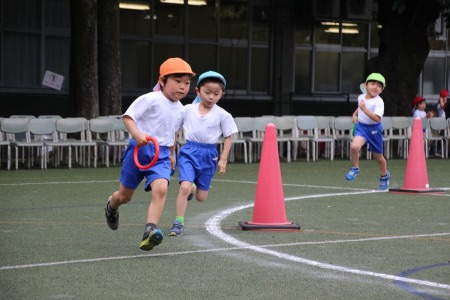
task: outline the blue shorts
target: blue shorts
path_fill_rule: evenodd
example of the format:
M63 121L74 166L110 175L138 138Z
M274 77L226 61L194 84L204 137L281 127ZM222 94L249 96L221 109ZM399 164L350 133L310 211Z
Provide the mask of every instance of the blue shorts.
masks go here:
M383 153L383 131L382 127L381 122L374 124L369 124L357 123L355 132L355 136L359 136L363 137L368 145L368 148L370 152L381 154Z
M170 166L170 149L165 146L160 146L160 150L159 157L155 164L150 169L142 170L135 165L133 156L136 145L134 138L129 141L129 145L123 156L123 161L120 181L123 186L129 189L135 190L144 178L146 179L145 187L144 188L147 192L151 190L150 184L156 179L163 178L167 180L170 184L170 175L171 171ZM154 154L154 145L151 143L146 146L141 147L139 150L138 158L141 165L148 165L153 158Z
M179 184L183 181L187 181L195 183L198 188L205 191L209 190L212 179L217 169L218 155L217 146L214 144L206 144L189 141L187 141L185 145L181 147L178 159L179 179Z

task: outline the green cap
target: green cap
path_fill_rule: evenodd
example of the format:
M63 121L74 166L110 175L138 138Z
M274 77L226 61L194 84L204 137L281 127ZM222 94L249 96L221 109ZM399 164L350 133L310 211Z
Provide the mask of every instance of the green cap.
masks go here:
M377 81L383 84L383 88L386 87L385 78L379 73L372 73L367 77L366 82L371 81Z

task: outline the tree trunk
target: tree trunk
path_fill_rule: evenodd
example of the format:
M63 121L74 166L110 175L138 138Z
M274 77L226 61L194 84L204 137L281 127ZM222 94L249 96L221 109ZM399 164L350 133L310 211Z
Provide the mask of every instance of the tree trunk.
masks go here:
M90 119L98 116L98 82L97 59L97 0L71 0L71 43L70 66L70 104L71 116L75 116L84 117Z
M435 22L439 15L440 7L438 0L378 0L379 10L378 21L382 27L379 32L380 40L379 55L368 61L368 73L378 72L384 75L386 79L386 88L381 95L385 103L385 115L398 115L411 116L412 107L412 99L417 95L418 89L418 80L424 66L425 61L429 53L428 30L429 26ZM405 7L394 7L394 5L403 4Z
M100 114L104 116L114 114L122 114L121 81L120 48L119 4L120 0L98 0L98 64L99 86Z

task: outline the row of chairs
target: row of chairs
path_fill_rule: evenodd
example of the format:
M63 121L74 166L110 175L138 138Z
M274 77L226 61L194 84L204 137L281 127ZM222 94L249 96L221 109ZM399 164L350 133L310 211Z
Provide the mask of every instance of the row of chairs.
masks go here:
M235 117L234 119L239 131L233 138L233 147L237 144L243 145L245 162L259 161L264 137L265 128L268 123L273 123L276 128L280 157L286 156L287 161L290 162L297 159L298 154L303 150L306 154L308 162L311 156L313 161L319 159L320 147L321 144L325 144L324 151L324 156L329 157L332 161L334 157L335 140L331 135L331 131L329 131L329 117L307 116L264 116L260 117ZM233 161L234 150L232 152L231 161Z
M298 154L305 151L307 160L318 160L321 155L332 160L334 159L335 153L340 153L342 157L350 157L350 145L353 138L352 132L354 125L350 116L339 116L335 117L323 116L264 116L260 117L234 117L239 132L234 136L233 146L237 144L243 145L245 162L258 161L264 136L265 125L272 122L277 130L277 140L279 144L279 151L281 158L285 154L288 162L297 159ZM385 156L389 159L393 156L393 151L396 146L398 156L406 159L408 155L408 147L412 132L413 118L409 117L395 117L384 116L382 120L384 135ZM430 145L434 144L436 151L440 145L442 158L447 158L448 154L450 127L450 118L446 120L442 118L436 117L428 119L422 119L426 154L428 159ZM370 149L366 149L366 159L371 159ZM282 148L286 145L287 151ZM231 161L234 155L232 150Z
M104 164L109 167L109 149L113 150L113 163L120 162L122 151L126 148L130 137L121 119L121 115L96 118L89 120L82 118L64 118L52 115L44 115L37 118L33 116L11 116L7 118L0 118L0 166L2 155L1 151L3 146L7 149L7 168L10 169L11 162L15 161L15 167L18 169L19 157L19 149L22 150L22 160L30 167L39 159L43 169L47 168L50 152L53 156L53 165L58 166L63 160L67 160L70 169L72 165L72 150L75 151L75 161L84 166L90 166L92 152L94 156L94 168L97 164L98 148ZM353 138L352 134L353 124L350 116L329 117L325 116L264 116L260 117L234 117L239 132L233 137L232 149L229 159L232 163L237 155L243 156L246 164L259 160L264 139L265 128L268 123L272 123L276 126L280 157L286 156L287 161L295 160L303 152L308 160L317 160L322 156L333 160L336 153L350 157L350 144ZM382 120L384 133L385 155L388 159L392 157L395 144L397 151L397 155L404 158L408 158L408 147L412 129L413 119L409 117L391 117L385 116ZM426 157L429 157L429 144L434 144L436 150L440 146L442 158L447 158L448 154L450 127L450 118L446 120L436 117L428 119L422 119L424 134ZM178 148L184 144L182 133L178 142ZM15 154L15 160L11 158L11 149ZM367 158L371 159L371 152L367 151Z
M404 158L408 158L409 144L412 134L412 130L414 122L414 118L410 117L395 116L393 117L383 117L382 122L385 134L384 141L387 146L386 157L389 158L393 156L394 142L396 142L397 155ZM434 117L430 118L422 118L421 121L425 148L424 146L424 150L427 159L430 154L430 150L434 150L433 155L438 155L444 158L448 158L448 152L450 136L450 118L446 119L439 117Z
M51 153L54 166L60 165L66 159L68 167L72 168L72 151L75 151L74 160L82 166L90 166L92 152L94 156L93 163L95 168L97 164L97 158L99 152L104 164L109 168L109 150L113 148L113 164L120 161L122 151L128 146L129 135L122 121L120 116L112 116L87 120L86 118L62 118L58 116L47 116L36 117L32 116L14 116L7 118L0 118L0 150L6 147L7 169L9 170L13 161L17 170L19 166L19 152L21 152L21 160L29 167L33 166L36 160L40 160L41 169L46 169ZM0 160L3 156L0 151Z

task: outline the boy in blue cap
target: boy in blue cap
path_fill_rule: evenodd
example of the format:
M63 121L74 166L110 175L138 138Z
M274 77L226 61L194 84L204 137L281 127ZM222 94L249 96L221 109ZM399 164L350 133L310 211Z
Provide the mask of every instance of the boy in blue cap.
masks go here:
M200 75L198 81L196 88L197 96L193 103L185 106L185 112L183 122L183 128L186 140L186 143L180 150L178 158L179 180L180 186L179 192L176 202L176 217L172 227L169 232L169 236L179 236L183 235L184 227L184 217L187 206L187 199L191 192L193 183L196 185L195 194L197 200L201 202L206 200L212 179L217 169L220 175L224 174L226 170L227 161L232 142L232 135L238 131L232 115L216 104L223 96L226 85L226 79L220 74L213 71L209 71ZM220 158L217 149L217 144L223 136L223 149Z
M367 143L373 154L375 160L378 164L380 171L380 177L379 190L387 190L389 186L390 173L387 169L387 164L383 154L383 131L381 121L384 114L384 103L382 99L379 95L384 89L386 85L384 77L378 73L372 73L367 78L365 83L366 93L361 94L358 98L358 107L352 115L352 121L356 125L354 138L351 144L351 160L352 166L349 171L345 176L346 180L353 181L360 172L359 165L359 152L363 145Z

